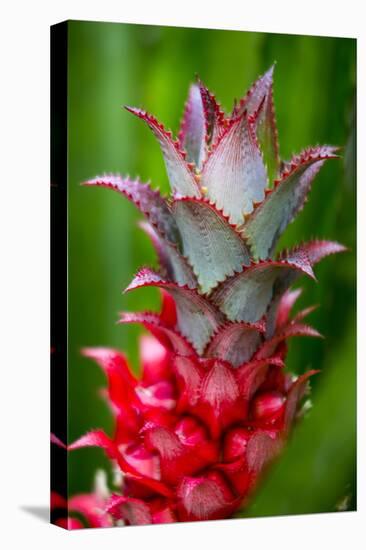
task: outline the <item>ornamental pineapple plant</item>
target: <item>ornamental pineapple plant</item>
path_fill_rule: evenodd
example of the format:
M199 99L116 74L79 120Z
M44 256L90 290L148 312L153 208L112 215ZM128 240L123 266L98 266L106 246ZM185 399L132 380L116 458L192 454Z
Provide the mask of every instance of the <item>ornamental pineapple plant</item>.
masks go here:
M280 161L273 97L273 67L255 82L229 115L225 114L212 93L199 81L191 85L177 141L152 115L140 109L125 107L149 126L161 147L172 194L166 198L148 184L118 175L105 175L86 182L87 186L102 186L113 190L132 201L146 218L140 225L150 238L158 257L160 269L141 268L127 288L126 293L150 286L161 288L162 305L159 313L148 311L121 314L119 323L139 323L149 332L140 339L142 374L136 378L122 352L113 349L95 348L83 350L84 355L96 361L105 372L108 382L107 394L115 419L115 430L112 438L100 430L91 431L69 446L70 450L91 446L102 447L121 475L114 493L72 496L70 509L85 515L92 527L119 524L144 524L228 518L248 504L266 468L282 450L300 412L312 370L296 378L285 370L288 339L297 336L320 337L319 333L303 321L312 307L292 315L291 310L301 291L289 289L302 275L314 279L313 266L326 256L345 249L336 242L315 240L276 254L279 237L303 207L315 177L326 160L337 158L335 146L310 147L287 162ZM68 527L81 527L80 520L69 519Z

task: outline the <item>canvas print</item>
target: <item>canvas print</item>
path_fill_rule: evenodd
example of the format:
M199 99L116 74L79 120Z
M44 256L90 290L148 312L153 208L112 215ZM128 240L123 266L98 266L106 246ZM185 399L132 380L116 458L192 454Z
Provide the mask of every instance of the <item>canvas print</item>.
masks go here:
M356 510L355 207L355 102L356 40L350 39L75 21L67 21L51 28L52 143L51 148L52 239L51 430L51 521L67 529L156 524Z

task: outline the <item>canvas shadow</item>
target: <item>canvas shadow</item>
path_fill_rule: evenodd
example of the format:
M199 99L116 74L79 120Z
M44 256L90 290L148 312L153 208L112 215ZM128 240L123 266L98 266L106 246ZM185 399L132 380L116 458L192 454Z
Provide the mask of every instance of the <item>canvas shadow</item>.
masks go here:
M42 521L48 523L50 522L50 510L48 506L20 506L20 509L25 512L31 515L32 515Z

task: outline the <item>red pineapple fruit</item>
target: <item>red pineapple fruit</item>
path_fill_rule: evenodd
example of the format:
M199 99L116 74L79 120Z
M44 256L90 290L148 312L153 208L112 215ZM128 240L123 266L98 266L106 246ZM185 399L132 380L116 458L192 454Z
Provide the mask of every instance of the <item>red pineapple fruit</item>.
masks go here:
M115 414L115 432L112 439L100 430L89 432L70 446L70 450L88 446L101 446L124 476L118 492L107 500L104 511L110 521L122 521L128 525L227 518L248 502L264 469L282 449L297 416L312 370L297 378L284 371L287 340L294 336L320 336L316 330L302 322L309 308L291 318L291 309L300 292L289 288L302 274L314 279L313 266L325 256L345 249L337 242L313 241L275 255L279 237L303 206L314 178L327 159L336 158L336 147L326 146L309 148L280 166L272 93L273 67L254 83L229 116L225 115L214 97L201 82L191 85L178 140L174 141L171 134L151 115L139 109L126 108L146 122L159 142L164 158L172 192L167 200L147 184L115 175L105 175L89 181L85 185L111 188L131 200L145 216L142 226L150 238L159 258L160 270L141 269L125 291L130 291L151 285L162 289L162 308L160 313L144 312L121 314L120 323L139 323L152 334L141 338L142 376L135 378L122 352L109 349L86 349L83 354L96 361L104 371L108 380L108 396Z

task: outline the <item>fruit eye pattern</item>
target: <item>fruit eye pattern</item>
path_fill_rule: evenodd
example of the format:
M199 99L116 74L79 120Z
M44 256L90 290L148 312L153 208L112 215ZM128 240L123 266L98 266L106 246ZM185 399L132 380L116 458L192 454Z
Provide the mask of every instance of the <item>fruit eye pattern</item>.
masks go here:
M200 80L190 86L177 140L153 115L141 109L126 107L128 111L145 123L154 134L161 149L171 189L170 197L165 197L146 183L116 174L105 174L86 181L84 185L111 189L131 201L145 216L141 226L151 240L159 261L159 269L141 268L125 291L136 292L145 287L159 287L161 294L161 311L124 312L119 319L120 324L137 323L148 331L140 337L141 376L133 374L123 353L115 349L85 348L83 354L97 363L104 372L108 382L107 392L115 420L114 436L110 437L100 430L90 431L68 446L69 452L91 446L103 448L119 475L113 494L105 487L87 495L76 495L67 502L54 493L53 507L68 508L71 517L59 519L59 525L77 528L84 526L79 517L83 516L89 526L135 525L206 520L228 518L250 503L259 481L272 462L277 460L300 413L314 369L296 378L285 369L288 339L298 336L320 337L319 332L304 321L312 307L292 315L292 309L301 292L290 288L302 276L315 280L314 267L323 257L346 250L343 245L333 241L315 240L276 253L278 240L288 225L302 209L316 175L326 162L337 158L337 148L326 145L306 148L286 163L280 160L273 96L273 66L256 81L228 115L214 96ZM63 444L54 437L54 444Z

